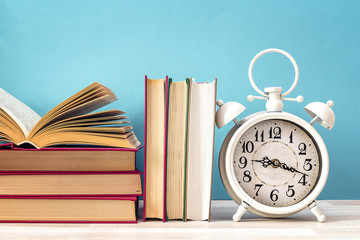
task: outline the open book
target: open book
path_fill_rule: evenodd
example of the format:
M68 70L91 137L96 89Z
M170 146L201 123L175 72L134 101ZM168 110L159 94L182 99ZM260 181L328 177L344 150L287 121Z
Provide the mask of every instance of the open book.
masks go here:
M0 90L0 141L12 142L17 145L27 143L32 145L37 148L42 148L55 145L72 144L93 145L110 147L137 148L140 144L127 120L127 117L123 116L124 112L119 110L110 110L94 113L90 113L108 104L117 100L115 94L108 88L100 84L95 82L64 101L51 110L42 118L30 108L12 95L1 89Z

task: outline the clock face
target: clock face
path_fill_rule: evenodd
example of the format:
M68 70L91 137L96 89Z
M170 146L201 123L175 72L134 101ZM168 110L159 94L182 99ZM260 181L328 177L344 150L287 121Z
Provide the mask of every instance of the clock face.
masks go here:
M244 132L237 143L234 151L233 164L234 173L238 183L245 193L256 201L262 204L273 207L282 207L294 205L306 197L316 185L321 167L317 145L307 133L300 127L292 122L281 120L265 120L254 125Z

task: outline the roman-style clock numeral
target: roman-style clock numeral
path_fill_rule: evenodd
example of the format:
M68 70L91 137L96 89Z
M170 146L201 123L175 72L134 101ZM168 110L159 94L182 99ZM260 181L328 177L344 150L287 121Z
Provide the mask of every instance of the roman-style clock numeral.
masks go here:
M272 128L272 127L270 128L269 133L269 138L272 139L272 138L275 139L281 139L281 128L277 126L277 127Z
M241 158L240 156L238 167L241 169L245 168L247 165L247 161L246 157L242 156Z
M260 138L260 142L264 142L264 130L262 130L260 136L258 131L258 129L255 134L255 142L259 142L259 138Z

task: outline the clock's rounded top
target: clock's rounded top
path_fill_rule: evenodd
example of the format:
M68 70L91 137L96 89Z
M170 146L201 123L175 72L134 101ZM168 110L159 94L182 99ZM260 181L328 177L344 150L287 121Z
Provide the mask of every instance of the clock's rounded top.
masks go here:
M293 91L297 84L299 77L299 70L297 64L295 60L290 54L283 50L274 48L270 48L272 49L267 49L260 52L253 58L250 64L248 74L250 82L254 89L261 95L265 97L267 96L266 94L257 87L254 81L252 74L252 70L255 63L258 58L263 55L267 53L274 52L280 53L286 56L292 63L294 67L295 73L295 78L293 83L291 87L285 92L280 96L284 97L287 96L289 94Z

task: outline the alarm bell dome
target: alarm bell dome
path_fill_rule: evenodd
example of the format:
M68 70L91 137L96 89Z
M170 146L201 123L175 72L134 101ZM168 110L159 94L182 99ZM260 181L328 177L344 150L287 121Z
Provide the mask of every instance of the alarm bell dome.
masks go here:
M318 102L314 102L307 105L304 108L309 115L313 118L313 121L317 121L319 123L324 127L330 130L334 126L335 120L335 115L332 109L331 108L334 104L334 102L330 100L326 103Z
M222 100L218 100L216 104L220 107L219 108L216 113L215 117L215 121L218 128L221 128L231 121L235 119L237 122L236 117L246 109L243 105L237 102L228 102L224 104Z

